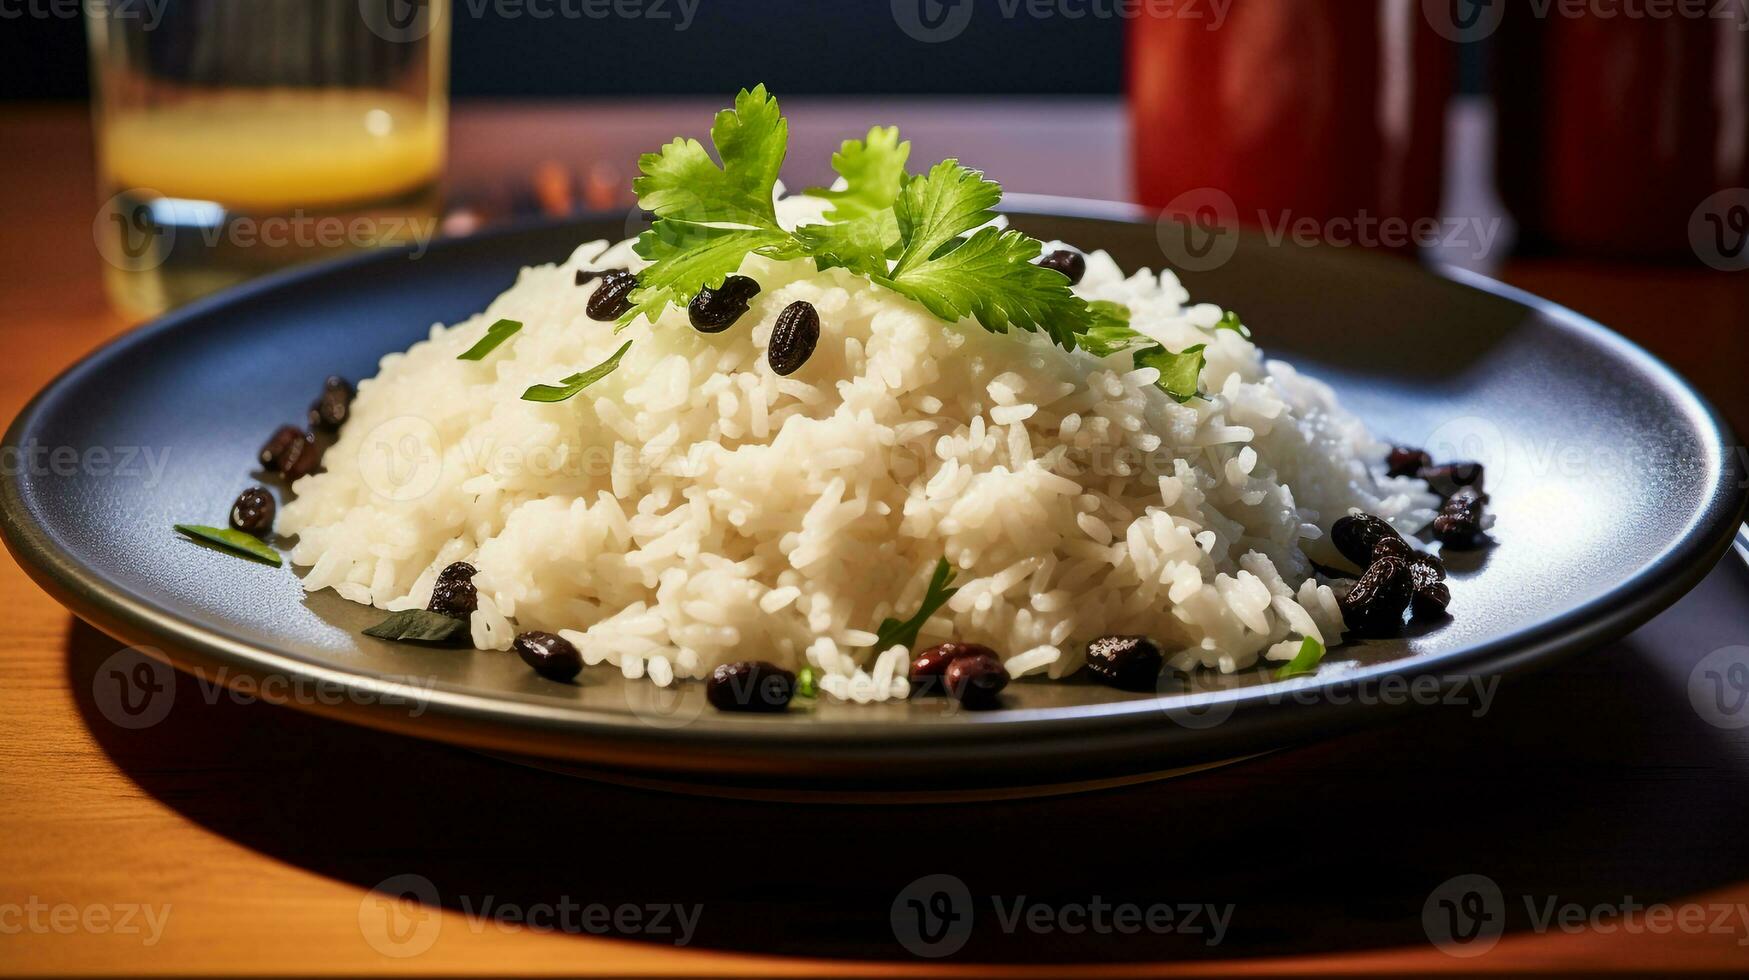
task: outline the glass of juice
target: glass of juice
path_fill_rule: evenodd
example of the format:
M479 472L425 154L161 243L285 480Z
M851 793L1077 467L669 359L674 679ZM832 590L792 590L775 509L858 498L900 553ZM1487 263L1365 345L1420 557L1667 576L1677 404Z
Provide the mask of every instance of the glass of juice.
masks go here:
M428 243L437 228L446 140L450 0L159 0L151 5L119 0L86 3L101 199L94 230L111 300L125 314L147 317L257 275L302 262L375 246Z

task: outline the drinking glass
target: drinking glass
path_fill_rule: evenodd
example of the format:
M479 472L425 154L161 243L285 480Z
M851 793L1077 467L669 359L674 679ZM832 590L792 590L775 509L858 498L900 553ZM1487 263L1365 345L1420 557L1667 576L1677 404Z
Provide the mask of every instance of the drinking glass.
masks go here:
M223 287L299 262L379 245L428 242L437 227L446 136L450 0L131 0L92 0L86 4L101 199L94 230L111 302L128 315L152 315Z

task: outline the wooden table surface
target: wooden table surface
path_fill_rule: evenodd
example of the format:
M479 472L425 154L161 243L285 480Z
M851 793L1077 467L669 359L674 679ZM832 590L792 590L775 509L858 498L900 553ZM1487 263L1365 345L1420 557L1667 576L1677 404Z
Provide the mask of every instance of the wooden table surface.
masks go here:
M1731 557L1684 601L1625 640L1558 669L1505 684L1491 702L1424 710L1387 725L1184 779L1078 797L955 807L809 807L697 800L582 782L419 741L352 728L279 706L241 703L180 677L168 718L139 732L113 725L93 702L101 664L119 645L68 616L8 558L0 561L0 588L11 622L0 638L0 974L328 974L865 975L977 973L995 963L1008 975L1058 975L1072 961L1109 974L1204 974L1733 970L1749 969L1749 729L1712 725L1689 701L1691 673L1708 653L1749 642L1749 574ZM97 207L83 110L49 106L0 113L4 274L0 276L0 407L8 420L56 372L127 325L105 307L90 226ZM1722 274L1542 261L1509 266L1506 277L1621 328L1694 377L1741 426L1749 417L1743 385L1749 282ZM1009 177L1013 190L1123 196L1122 119L1111 103L1006 106L909 103L881 108L918 140L919 159L956 150L975 160L1026 150L1029 172ZM474 106L456 112L454 177L459 186L555 160L612 176L677 117L695 130L694 108ZM1231 907L1223 934L1002 931L989 897L1069 908L1093 902ZM939 962L914 959L895 940L889 916L901 888L926 873L954 873L978 898L976 925L963 951ZM479 914L483 908L541 912L573 904L621 910L673 905L700 910L687 946L649 929L612 936L545 930ZM1498 887L1505 935L1482 956L1455 957L1430 941L1428 926L1463 875L1483 875ZM371 887L410 874L431 885L437 908L387 904ZM867 118L866 108L826 103L795 107L797 132L841 133L813 122ZM810 134L806 159L830 141ZM1630 906L1672 906L1649 917Z

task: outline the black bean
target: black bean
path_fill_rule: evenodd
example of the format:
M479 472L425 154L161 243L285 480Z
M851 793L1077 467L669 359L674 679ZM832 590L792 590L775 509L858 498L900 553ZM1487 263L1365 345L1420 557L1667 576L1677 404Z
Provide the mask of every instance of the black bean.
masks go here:
M350 405L355 393L352 385L340 376L330 376L326 380L321 394L308 411L308 421L313 428L336 429L343 425L349 415Z
M1385 520L1366 514L1344 516L1336 521L1331 528L1332 543L1343 556L1363 569L1370 564L1373 552L1379 540L1388 537L1401 538L1400 534Z
M768 345L768 360L773 371L782 376L790 375L800 368L811 356L819 339L820 323L818 314L813 305L805 301L798 301L785 308L776 320Z
M913 695L935 694L943 691L943 680L948 664L957 659L970 656L989 656L1001 660L995 651L984 645L972 643L947 642L924 650L914 660L910 671L911 691Z
M477 569L469 563L459 561L450 564L439 572L439 580L459 580L464 581L471 580L477 573Z
M621 273L629 271L623 268L612 268L614 269L590 270L577 270L575 274L575 286L582 286L599 278L616 273Z
M1081 283L1086 271L1086 260L1080 253L1068 250L1056 250L1046 255L1037 262L1039 266L1060 272L1067 276L1072 286Z
M987 654L958 657L950 661L943 676L943 682L948 692L967 708L984 709L998 706L998 694L1008 683L1009 675L998 658Z
M1139 636L1106 636L1094 641L1089 645L1086 656L1086 668L1094 678L1110 686L1129 691L1147 691L1156 687L1164 662L1163 653L1150 639Z
M746 276L729 275L718 289L702 288L689 305L688 310L689 320L695 329L704 333L719 333L732 325L748 311L750 301L762 290L758 282Z
M1401 560L1387 557L1373 563L1339 603L1348 629L1362 635L1378 636L1389 635L1400 629L1414 590L1407 564Z
M1428 483L1431 490L1448 500L1460 487L1473 487L1479 491L1483 489L1484 481L1484 469L1481 464L1472 462L1462 462L1429 467L1422 468L1417 475Z
M1417 476L1424 467L1432 466L1432 457L1425 451L1415 447L1397 446L1390 451L1387 458L1388 475L1392 477Z
M467 619L478 608L478 595L476 586L469 580L454 578L440 578L436 581L427 610L458 619Z
M1413 616L1418 619L1428 619L1437 618L1445 614L1451 600L1449 586L1443 582L1434 582L1424 587L1418 587L1414 592L1411 605Z
M593 320L604 322L616 320L632 308L629 296L638 285L638 277L628 271L616 270L603 276L600 284L593 293L586 304L586 313Z
M305 437L303 431L294 426L286 425L276 430L258 452L258 461L264 469L277 470L279 466L279 461L284 458L293 443Z
M529 631L516 636L512 644L523 660L539 675L557 681L570 681L579 674L583 666L581 655L574 645L562 637L552 633L537 631Z
M319 464L323 449L312 433L300 430L292 426L282 426L261 449L258 458L263 467L278 474L285 479L294 480L313 472Z
M775 712L784 710L794 695L796 679L793 673L768 662L748 661L720 665L713 670L706 687L706 697L710 704L722 711Z
M1374 546L1368 564L1386 557L1392 557L1407 561L1415 554L1414 549L1403 539L1399 537L1380 537Z
M1435 537L1450 549L1465 550L1478 547L1484 531L1484 508L1488 497L1475 487L1467 486L1458 488L1446 502L1432 524L1432 531Z
M1417 553L1407 560L1414 585L1418 589L1426 585L1443 581L1446 577L1446 570L1442 561L1433 555Z
M231 526L237 530L257 536L264 536L271 532L276 508L274 498L262 487L250 487L239 494L231 509L229 520Z

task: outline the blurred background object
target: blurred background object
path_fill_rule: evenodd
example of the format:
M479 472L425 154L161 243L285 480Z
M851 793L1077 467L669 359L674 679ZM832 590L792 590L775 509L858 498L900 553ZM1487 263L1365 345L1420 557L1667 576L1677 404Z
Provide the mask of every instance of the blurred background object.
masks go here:
M172 0L155 13L125 2L87 3L91 75L102 209L94 229L111 299L125 312L146 316L285 265L365 247L429 240L436 224L446 139L449 0L249 0Z
M1355 230L1377 247L1414 251L1408 228L1439 216L1447 105L1453 89L1453 46L1421 16L1415 0L1357 3L1320 0L1273 0L1260 4L1235 4L1218 32L1163 5L1134 20L1129 41L1129 88L1137 200L1162 209L1218 197L1245 226L1265 227L1298 220L1378 222L1371 232Z

